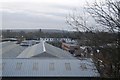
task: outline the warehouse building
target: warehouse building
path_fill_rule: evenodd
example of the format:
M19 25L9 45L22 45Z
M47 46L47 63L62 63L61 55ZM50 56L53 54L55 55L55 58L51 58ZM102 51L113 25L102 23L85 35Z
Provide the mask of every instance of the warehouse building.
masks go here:
M5 77L17 77L15 76L20 77L99 77L99 74L94 64L93 64L91 59L78 60L76 59L3 59L3 69L2 76Z
M88 58L85 58L80 60L71 55L70 53L66 51L59 48L53 46L49 44L44 42L40 42L40 43L26 48L23 50L18 54L14 56L13 53L10 57L10 55L6 53L7 54L3 57L7 57L5 56L8 55L7 58L4 58L2 60L2 74L3 80L8 78L8 80L17 80L16 77L28 77L23 79L28 80L28 79L33 80L35 78L31 79L31 77L36 77L38 78L35 80L39 80L42 77L46 77L45 80L51 78L46 78L49 77L55 77L59 78L66 77L76 77L74 78L83 77L100 77L100 75L93 62L92 59ZM5 54L3 53L7 52L12 50L6 47L10 47L11 46L7 45L12 43L8 43L7 44L3 43L3 48L4 50L2 54ZM10 48L14 49L16 51L18 50L13 47ZM6 52L4 48L6 48L7 51ZM16 44L13 43L15 46ZM20 45L19 47L21 47Z

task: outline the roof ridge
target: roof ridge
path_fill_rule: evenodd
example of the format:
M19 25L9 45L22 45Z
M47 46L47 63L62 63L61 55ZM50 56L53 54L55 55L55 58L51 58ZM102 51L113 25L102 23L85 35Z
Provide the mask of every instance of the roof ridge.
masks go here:
M43 52L46 52L45 44L44 40L42 43L43 47Z

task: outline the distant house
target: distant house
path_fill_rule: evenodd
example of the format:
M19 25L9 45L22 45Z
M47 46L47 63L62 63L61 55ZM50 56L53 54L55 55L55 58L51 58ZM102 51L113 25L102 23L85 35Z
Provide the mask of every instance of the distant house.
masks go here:
M66 50L67 51L68 51L75 56L88 57L92 52L92 48L87 46L80 46L76 44L74 44L62 42L62 46L61 44L62 49Z
M40 38L40 41L49 42L60 42L64 40L66 42L78 42L76 40L72 40L69 38Z
M68 51L73 54L75 50L79 50L79 45L75 44L73 44L62 42L62 47L61 45L62 49L63 49L67 51Z

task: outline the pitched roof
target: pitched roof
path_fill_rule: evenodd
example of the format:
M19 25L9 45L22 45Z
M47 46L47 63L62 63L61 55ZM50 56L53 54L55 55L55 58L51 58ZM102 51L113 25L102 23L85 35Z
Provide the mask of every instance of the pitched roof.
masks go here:
M44 42L42 42L33 46L29 47L23 51L20 55L17 56L17 58L35 58L39 57L37 58L41 57L46 58L44 57L49 58L51 58L49 57L54 58L60 58L71 59L75 59L70 53L66 51L56 47Z
M1 58L16 58L25 48L26 47L19 46L19 45L12 42L4 42L0 43L1 48L0 46L0 52L2 52L0 55L1 56L3 57Z

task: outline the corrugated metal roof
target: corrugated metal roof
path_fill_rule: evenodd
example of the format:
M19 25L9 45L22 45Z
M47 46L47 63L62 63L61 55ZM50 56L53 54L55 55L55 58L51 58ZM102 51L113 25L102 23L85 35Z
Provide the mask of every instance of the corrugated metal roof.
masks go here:
M76 57L74 57L67 51L61 49L53 46L49 44L45 43L43 44L45 44L46 52L52 55L56 56L60 58L66 58L64 59L71 58L69 59L74 58Z
M27 58L36 57L34 58L39 57L46 57L51 58L49 57L56 58L62 58L71 59L75 59L75 57L74 57L68 52L59 48L53 46L44 42L42 42L33 46L29 47L22 52L17 58Z
M3 53L1 54L0 55L1 56L3 57L1 58L15 58L26 48L24 47L23 47L11 42L4 42L0 44L2 47L1 46L0 51Z
M43 50L42 43L41 43L34 45L27 48L19 55L18 54L17 58L29 58L33 56L37 55L43 52Z
M62 77L66 76L71 77L99 77L100 75L97 70L94 64L91 59L87 59L81 60L73 59L69 60L71 59L3 59L3 63L2 63L3 65L2 70L3 68L2 75L2 76L13 77L11 76L26 77L45 77L49 76L58 77Z

